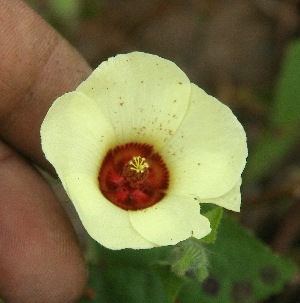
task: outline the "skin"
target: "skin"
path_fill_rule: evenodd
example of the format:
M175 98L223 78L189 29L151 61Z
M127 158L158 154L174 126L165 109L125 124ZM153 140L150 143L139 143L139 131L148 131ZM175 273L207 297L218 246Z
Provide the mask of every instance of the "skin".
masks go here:
M35 163L52 173L55 171L46 160L41 150L39 129L43 119L52 102L60 95L73 89L91 73L90 67L74 49L34 12L22 2L17 0L0 0L0 107L0 275L0 295L6 302L55 303L76 302L81 295L86 285L87 272L79 245L72 227L61 206L47 184L31 163Z

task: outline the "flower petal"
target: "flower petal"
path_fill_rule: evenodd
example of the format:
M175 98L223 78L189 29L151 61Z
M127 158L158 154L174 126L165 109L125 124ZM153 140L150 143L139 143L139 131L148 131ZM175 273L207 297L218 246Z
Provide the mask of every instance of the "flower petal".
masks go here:
M241 182L241 178L234 187L229 192L224 195L217 198L208 199L204 200L199 200L200 203L212 203L220 206L230 210L238 212L240 211L241 201L241 194L240 190Z
M46 116L41 127L41 132L42 148L47 158L54 166L60 178L71 173L80 172L88 172L94 176L98 174L102 160L110 146L112 146L115 136L112 128L96 103L82 94L77 92L72 92L64 95L55 101Z
M182 123L172 138L166 145L162 152L162 156L166 161L170 171L170 184L169 193L190 196L196 195L201 199L215 198L223 195L233 188L239 179L246 163L247 152L246 137L244 129L228 107L206 93L195 85L192 85L192 90L190 98L190 105L187 113Z
M145 143L154 142L160 147L168 140L175 131L185 115L188 105L191 87L190 82L186 75L172 62L153 55L137 52L124 55L119 55L104 62L92 73L90 77L77 88L78 91L82 92L97 102L106 117L109 117L114 128L119 144L136 141Z
M201 215L199 203L194 199L181 196L171 196L167 195L158 203L148 208L137 211L129 211L130 220L133 226L143 237L152 242L162 246L169 245L173 245L192 236L199 239L205 236L211 231L208 219Z
M95 180L88 175L82 174L74 174L68 176L65 181L66 190L75 207L84 226L91 237L101 244L110 249L135 248L133 249L151 248L157 246L156 244L150 242L142 237L132 226L130 221L128 212L114 205L103 197L99 189L97 180Z

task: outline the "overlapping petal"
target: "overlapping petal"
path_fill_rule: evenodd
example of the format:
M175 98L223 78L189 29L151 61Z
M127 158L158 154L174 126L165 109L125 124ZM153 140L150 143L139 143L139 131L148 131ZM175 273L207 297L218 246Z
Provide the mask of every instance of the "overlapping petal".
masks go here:
M211 232L209 220L200 214L200 207L198 201L188 197L171 195L167 195L160 202L155 205L145 209L137 211L129 211L130 220L134 228L145 238L149 241L161 246L168 245L173 245L192 236L199 239Z
M47 158L55 168L59 176L63 182L65 177L69 174L74 173L85 172L94 176L98 175L101 162L108 149L116 143L113 129L110 123L106 118L97 104L92 100L81 93L76 92L72 92L64 95L56 100L48 112L41 127L41 134L42 148Z
M219 197L210 199L202 200L198 199L200 203L211 203L225 208L233 211L238 212L240 211L241 203L241 194L240 190L241 182L241 178L236 184L230 191L223 195Z
M66 190L75 207L84 226L92 238L108 248L112 249L135 248L133 249L151 248L157 246L144 238L133 228L129 218L128 212L114 205L103 197L103 196L99 190L98 182L88 174L72 174L67 177L65 181Z
M247 154L246 136L243 128L229 108L214 98L208 95L202 90L193 84L190 99L190 105L184 119L174 135L164 148L162 154L170 170L170 184L169 193L190 196L196 195L201 199L206 199L219 197L231 190L238 181L245 166Z
M119 55L103 63L92 73L90 77L76 89L85 94L99 104L101 110L105 116L109 118L114 129L118 140L118 144L122 144L135 141L142 142L152 142L161 147L173 134L182 120L186 112L188 105L190 93L190 82L186 75L172 62L161 58L157 56L138 52L134 52L126 55Z

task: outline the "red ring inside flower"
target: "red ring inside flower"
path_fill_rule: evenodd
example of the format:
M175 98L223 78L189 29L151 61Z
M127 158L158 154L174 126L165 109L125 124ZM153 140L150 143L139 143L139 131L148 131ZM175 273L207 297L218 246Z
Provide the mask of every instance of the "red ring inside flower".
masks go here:
M108 151L103 161L100 169L98 178L100 190L105 197L114 204L125 210L137 210L149 207L160 201L164 196L169 184L169 172L161 156L155 151L151 145L138 143L129 143L124 145L118 146Z

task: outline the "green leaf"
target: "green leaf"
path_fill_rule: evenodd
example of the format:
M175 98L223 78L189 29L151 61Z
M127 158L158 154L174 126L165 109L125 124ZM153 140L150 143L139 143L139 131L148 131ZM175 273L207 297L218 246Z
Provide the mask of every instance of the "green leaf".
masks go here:
M280 163L288 153L295 145L300 136L299 128L300 124L300 40L292 43L289 48L285 59L283 65L275 95L275 100L274 107L271 113L269 125L265 132L257 142L254 148L250 153L243 180L246 182L253 182L267 175L276 164Z
M284 286L290 279L296 271L295 265L289 261L271 252L269 248L257 239L248 231L237 223L232 219L224 215L219 230L218 238L214 244L208 246L210 257L210 272L209 276L202 284L196 283L185 284L179 296L180 302L185 303L197 303L201 302L210 303L236 303L253 302L264 299L281 291Z
M181 278L174 274L171 270L171 269L170 265L166 264L157 264L153 266L153 267L156 273L160 279L161 283L167 298L168 302L171 303L175 302L177 296L181 288L185 281Z
M243 179L244 183L252 183L259 180L264 177L275 167L280 163L295 144L299 137L299 126L300 126L296 125L290 129L280 130L281 134L277 134L273 131L269 131L265 132L263 136L257 141L253 151L250 154L244 175Z
M110 289L110 301L108 301L112 303L119 302L123 302L138 303L143 302L147 303L168 302L163 288L158 277L153 272L146 268L143 269L130 267L124 267L116 266L106 269L105 276L107 284L107 289Z
M170 269L170 260L174 246L162 247L144 250L139 250L127 249L115 251L106 249L91 239L86 257L90 265L90 280L88 289L90 294L95 294L96 299L83 298L79 303L98 302L110 303L121 302L143 302L150 303L154 302L171 303L178 293L184 281L175 275Z
M106 288L105 280L104 279L103 270L99 269L102 268L96 265L91 265L91 263L88 267L89 273L89 278L88 287L86 291L86 294L81 298L80 303L90 303L94 302L109 303L109 294L106 293L110 290Z
M65 1L57 0L53 0L49 2L49 3L56 14L66 19L77 17L79 12L80 6L80 1L78 0L63 0Z
M211 227L212 231L208 235L201 239L202 242L207 243L214 243L216 239L217 235L217 230L223 214L223 208L219 207L215 207L210 210L204 213L204 216L207 217L210 222Z
M283 125L289 124L298 123L300 118L300 109L299 105L300 99L300 40L295 40L290 46L287 53L282 71L280 77L278 87L276 94L275 107L271 119L272 124L285 126Z
M90 303L94 302L105 303L126 302L131 303L155 303L159 302L164 303L168 303L167 297L161 282L160 278L156 275L154 271L147 268L136 268L129 266L122 266L115 264L103 264L99 266L93 265L89 267L89 281L88 292L80 301L80 303Z
M130 266L137 267L141 267L150 266L158 262L164 262L169 260L172 253L173 246L160 247L149 249L136 250L132 249L112 250L106 248L100 245L94 241L95 245L93 250L97 250L97 253L100 258L105 260L110 263L114 264Z

